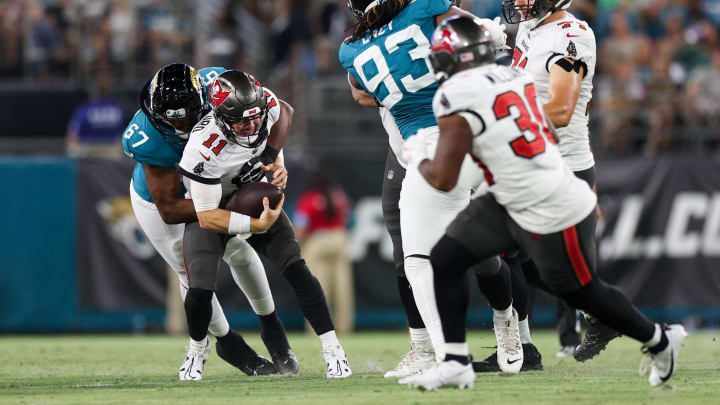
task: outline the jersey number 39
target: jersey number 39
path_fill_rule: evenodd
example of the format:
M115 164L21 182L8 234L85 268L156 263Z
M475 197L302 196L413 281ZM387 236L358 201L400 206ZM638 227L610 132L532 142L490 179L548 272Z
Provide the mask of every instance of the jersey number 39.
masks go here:
M529 159L544 152L546 148L545 139L552 143L556 144L557 140L546 125L541 114L537 104L535 88L533 84L527 84L524 89L524 97L514 91L508 91L497 96L493 105L493 111L497 120L511 116L510 107L515 107L520 114L515 120L517 127L523 134L510 142L511 147L517 156ZM529 131L533 134L534 140L528 140L525 136L525 131ZM528 110L528 104L532 112L531 116Z

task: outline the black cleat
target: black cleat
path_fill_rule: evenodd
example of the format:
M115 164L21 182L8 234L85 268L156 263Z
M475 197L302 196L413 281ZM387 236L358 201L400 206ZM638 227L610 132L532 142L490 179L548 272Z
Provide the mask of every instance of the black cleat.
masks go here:
M577 361L581 362L592 359L605 349L610 341L622 335L614 329L597 320L593 322L587 322L587 330L585 333L585 338L575 349L575 354L572 355Z
M591 359L605 349L610 341L621 336L621 334L608 326L598 321L587 322L587 330L584 339L576 348L573 357L579 362L583 362Z
M526 344L522 344L524 358L522 367L520 371L543 371L542 358L536 347L531 342ZM472 362L473 369L476 373L495 372L502 372L497 362L497 352L495 352L482 361Z
M279 374L285 375L292 374L297 374L299 369L298 361L293 351L289 348L273 352L271 352L271 357L274 364Z
M261 323L261 337L267 349L271 356L273 362L279 373L284 375L291 374L297 374L299 367L297 359L294 353L291 349L282 323L275 312L268 315L263 315L259 316Z
M217 339L216 348L218 356L247 375L253 376L256 375L266 375L277 374L278 370L271 361L257 354L244 340L240 335L231 330L227 335L221 338Z

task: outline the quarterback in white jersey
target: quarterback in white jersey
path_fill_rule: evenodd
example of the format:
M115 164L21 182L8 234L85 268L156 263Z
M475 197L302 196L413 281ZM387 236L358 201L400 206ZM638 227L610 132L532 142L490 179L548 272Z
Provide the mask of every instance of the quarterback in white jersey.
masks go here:
M178 167L197 211L198 223L186 225L184 236L184 255L190 288L188 295L194 294L194 301L201 301L192 309L197 315L192 319L188 315L188 325L192 337L194 328L199 332L206 321L206 312L210 307L203 301L215 288L218 263L230 235L243 234L251 246L276 264L295 291L300 307L308 321L320 338L327 367L327 378L346 378L352 373L344 352L337 338L323 291L317 279L311 274L304 261L290 221L282 209L283 198L275 209L270 209L267 197L263 202L265 208L259 219L221 209L221 201L245 184L264 180L264 172L272 171L274 175L286 176L283 170L277 171L273 164L288 135L291 123L292 109L250 75L236 70L221 73L210 88L210 102L215 106L212 112L202 118L193 130Z
M435 389L443 386L472 387L475 376L469 358L465 326L469 297L465 273L474 264L500 253L523 249L538 266L532 282L574 307L588 311L616 330L643 343L652 359L649 381L654 387L668 380L675 369L675 358L686 335L682 325L661 326L645 318L629 301L621 291L596 278L595 211L596 196L588 184L574 175L560 156L546 123L546 117L537 104L533 81L527 74L512 68L495 66L490 34L477 22L466 17L445 20L434 32L431 60L435 72L446 80L436 93L433 104L441 134L433 158L421 141L409 140L402 148L410 166L416 166L429 183L443 191L455 186L465 154L471 153L485 170L491 192L473 200L453 221L431 252L436 298L446 344L446 357L440 365L424 373L399 381L424 389ZM511 280L505 279L502 286L508 286Z

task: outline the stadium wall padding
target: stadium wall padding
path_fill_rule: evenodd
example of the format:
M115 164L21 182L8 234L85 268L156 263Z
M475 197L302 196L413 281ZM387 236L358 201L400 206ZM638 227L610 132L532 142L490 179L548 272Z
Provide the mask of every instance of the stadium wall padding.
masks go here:
M75 248L76 244L75 225L75 163L67 158L21 156L17 157L0 157L0 170L3 180L3 195L0 212L0 260L2 264L2 285L0 289L0 331L34 331L65 330L72 324L77 308L77 298L75 272Z

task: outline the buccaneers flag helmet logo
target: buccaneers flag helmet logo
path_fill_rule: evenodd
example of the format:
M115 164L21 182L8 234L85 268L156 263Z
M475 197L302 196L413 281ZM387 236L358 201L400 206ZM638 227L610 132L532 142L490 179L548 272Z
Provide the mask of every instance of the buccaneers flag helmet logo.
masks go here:
M220 81L217 78L211 87L210 92L210 102L216 107L222 104L230 94L230 91L223 91Z

